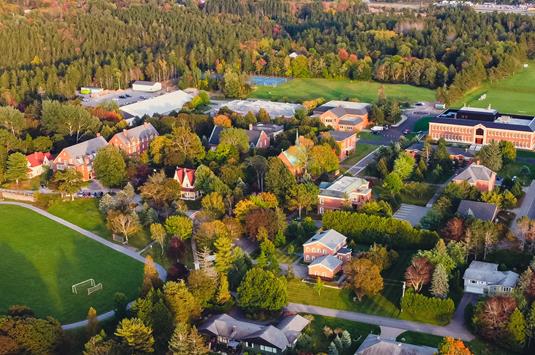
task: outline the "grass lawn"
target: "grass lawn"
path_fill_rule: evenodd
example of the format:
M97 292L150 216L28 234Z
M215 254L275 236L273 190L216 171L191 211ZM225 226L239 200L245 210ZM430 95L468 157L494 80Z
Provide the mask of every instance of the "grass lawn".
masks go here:
M350 334L352 339L352 343L350 347L339 354L346 355L354 354L356 350L367 336L369 333L379 334L381 329L377 326L362 323L336 318L313 315L313 320L310 325L306 328L305 333L311 337L310 349L306 349L315 354L328 352L328 347L334 336L326 337L322 329L326 326L334 330L334 329L339 328L343 330L347 330Z
M443 341L443 337L430 334L417 332L413 331L406 331L399 335L396 339L397 341L410 344L418 345L422 345L436 348Z
M387 97L409 102L424 101L431 101L435 100L435 92L430 89L400 84L386 84L370 81L334 80L332 79L294 79L276 87L261 86L251 93L251 97L278 101L282 101L303 102L301 101L322 97L326 100L335 100L357 99L363 102L376 102L379 88L383 85L385 94Z
M517 161L509 163L503 165L502 169L498 172L498 176L505 178L510 178L514 176L520 177L523 184L528 186L534 178L535 180L535 165L533 164L522 162ZM530 170L530 175L523 177L521 175L521 170L523 166L527 166Z
M299 258L298 255L294 254L295 255L290 255L286 252L286 248L282 249L276 249L275 252L275 256L277 260L280 264L292 264Z
M427 116L423 117L416 122L413 129L414 132L424 131L428 131L429 129L429 122L432 117L433 119L433 116Z
M418 183L412 187L411 187L413 183L406 183L405 187L400 191L401 201L403 203L421 206L425 206L434 194L438 187L434 185L426 183ZM381 197L390 194L383 187L378 184L372 188L375 195L379 200Z
M535 152L533 151L523 150L517 149L517 157L520 158L531 158L535 159Z
M535 79L535 61L531 61L528 68L524 68L515 74L507 78L491 83L484 83L477 89L465 95L463 99L456 103L454 106L459 107L465 104L475 107L480 107L485 108L490 105L501 112L507 113L528 114L535 114ZM486 99L480 101L479 98L486 93Z
M355 164L367 155L376 149L377 149L377 146L369 144L361 143L357 143L356 147L355 152L343 161L341 163L342 165L347 166L351 166Z
M373 141L380 141L384 138L382 136L365 131L363 131L358 133L358 139L362 140Z
M80 198L73 201L67 201L57 202L48 208L48 212L49 212L76 225L92 232L108 240L112 240L112 233L107 227L105 218L100 212L98 208L98 199L90 198ZM147 232L143 230L142 231L133 236L129 237L129 245L139 249L141 249L151 241Z
M305 283L298 280L290 280L288 283L288 300L289 302L313 305L329 308L359 312L397 318L399 313L398 305L401 291L400 287L385 286L383 294L372 297L366 297L361 301L353 301L354 293L348 289L337 289L324 287L319 296L314 289L314 284Z
M16 206L1 205L0 210L0 272L0 314L5 312L11 304L25 304L35 311L37 315L42 317L50 315L65 323L86 319L88 308L93 306L99 314L111 310L114 305L114 293L123 291L130 301L137 296L142 282L143 272L143 264L79 234L30 210ZM91 278L104 285L102 290L88 296L84 288L76 295L71 292L71 285Z

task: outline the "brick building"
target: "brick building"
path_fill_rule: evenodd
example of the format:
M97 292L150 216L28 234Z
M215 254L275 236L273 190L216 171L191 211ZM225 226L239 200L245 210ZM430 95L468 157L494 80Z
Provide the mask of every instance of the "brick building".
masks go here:
M130 129L124 129L123 131L116 134L110 139L109 143L125 152L128 155L140 154L149 149L150 143L159 135L157 131L151 123L146 122L141 125Z
M343 160L353 153L355 151L357 142L357 136L355 132L333 131L325 132L322 134L333 138L340 149L340 153L338 156L340 160Z
M474 163L470 165L464 170L452 179L452 182L460 184L466 181L470 185L482 192L486 192L494 190L496 179L496 173L484 166L479 164Z
M320 192L318 196L318 213L321 214L328 210L338 210L348 206L352 206L356 207L370 200L372 196L372 191L367 180L356 177L344 176L326 188L320 189Z
M333 100L328 102L325 104L318 107L314 110L314 115L319 116L321 123L338 131L352 132L359 131L367 127L368 123L368 117L371 105L367 103L361 103L342 101L337 101Z
M88 181L94 178L93 162L96 156L98 150L102 149L108 145L107 141L99 135L97 137L63 149L54 160L53 165L53 170L64 170L72 168L81 173L84 181Z
M269 131L267 134L265 130L255 129L251 126L249 130L244 130L248 138L250 148L267 148L270 146L270 142ZM220 134L224 131L225 127L215 125L213 129L210 136L208 141L209 145L212 150L216 149L220 142Z
M340 233L332 229L317 233L307 241L303 245L304 262L309 263L308 270L309 276L320 276L321 278L330 279L334 278L336 274L340 272L342 267L343 262L351 260L351 249L347 248L347 238Z
M429 123L429 135L432 139L437 140L443 137L446 141L480 145L486 145L493 141L507 141L512 142L517 148L533 150L535 146L535 118L531 116L508 114L503 114L493 109L484 109L478 108L464 107L460 109L450 109L431 119Z

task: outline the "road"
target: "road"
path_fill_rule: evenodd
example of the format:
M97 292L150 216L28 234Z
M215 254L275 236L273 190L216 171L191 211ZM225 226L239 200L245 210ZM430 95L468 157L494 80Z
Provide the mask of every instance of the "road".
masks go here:
M352 176L356 176L368 166L371 162L375 160L377 152L378 152L381 147L380 145L379 147L364 157L359 161L355 164L349 168L348 167L347 173L351 174Z
M143 263L145 262L145 258L138 253L122 246L111 242L91 232L69 222L35 206L29 204L17 202L0 202L0 205L14 205L29 209L41 215L67 227L85 236L116 251L126 255ZM72 324L62 325L62 329L66 330L87 326L87 320L83 320ZM160 265L155 263L161 280L165 282L167 275L166 270ZM105 313L100 314L97 318L100 321L108 319L114 316L114 311L110 311Z
M439 336L449 336L462 339L466 341L470 341L474 339L474 335L469 332L464 326L463 321L464 308L471 300L471 294L466 297L464 296L451 322L446 326L439 326L411 321L404 320L353 312L300 304L290 303L286 308L287 311L298 313L306 313L343 319L392 328L395 328L431 334Z

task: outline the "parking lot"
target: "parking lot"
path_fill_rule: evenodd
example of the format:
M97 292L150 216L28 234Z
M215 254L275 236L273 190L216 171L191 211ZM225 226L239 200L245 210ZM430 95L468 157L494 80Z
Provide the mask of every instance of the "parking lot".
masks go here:
M430 208L413 205L405 204L402 203L400 207L392 217L399 220L403 220L409 222L413 227L420 223L420 220L426 215Z
M94 107L100 104L108 101L112 101L118 104L119 107L123 106L164 94L167 91L163 90L155 92L145 92L135 91L129 88L129 89L110 91L105 91L101 94L89 95L80 95L82 98L82 105L90 107Z

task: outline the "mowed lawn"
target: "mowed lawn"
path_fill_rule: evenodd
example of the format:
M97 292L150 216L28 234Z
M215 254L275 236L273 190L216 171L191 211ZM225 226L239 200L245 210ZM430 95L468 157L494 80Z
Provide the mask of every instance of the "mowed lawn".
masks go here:
M117 252L28 209L18 206L0 205L0 314L5 313L10 305L21 304L28 305L39 316L53 316L65 324L85 319L89 308L94 307L99 314L114 309L114 293L123 292L131 301L138 295L143 275L143 264L123 254ZM80 289L78 295L72 294L71 285L91 278L103 285L103 289L88 296L86 289Z
M459 102L454 105L459 107L466 103L467 104L474 107L481 107L485 108L490 105L494 108L501 112L507 113L528 114L535 114L535 61L530 61L527 68L523 68L513 75L507 78L491 83L484 84L476 90L468 94ZM480 101L479 98L486 93L486 99Z
M385 94L389 98L394 98L400 101L416 102L417 101L435 101L435 92L430 89L401 84L389 84L370 81L337 80L331 79L293 79L284 84L275 87L265 86L259 86L252 92L251 97L278 101L282 101L303 102L301 101L322 97L327 100L335 100L357 99L363 102L376 102L379 88L383 85Z

